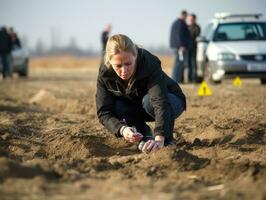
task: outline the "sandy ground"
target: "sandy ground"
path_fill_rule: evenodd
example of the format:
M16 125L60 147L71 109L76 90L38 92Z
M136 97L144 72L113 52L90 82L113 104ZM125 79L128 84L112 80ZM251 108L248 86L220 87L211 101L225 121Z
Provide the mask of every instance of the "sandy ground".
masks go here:
M181 85L187 97L188 109L180 118L176 120L174 132L177 145L149 154L139 153L135 145L128 144L121 139L117 139L107 132L98 122L95 111L95 86L99 60L78 59L72 58L50 58L48 59L32 59L31 64L30 78L26 79L0 80L0 199L134 199L234 199L266 199L266 86L261 86L258 80L243 80L242 88L233 87L232 80L228 80L219 85L211 86L214 95L210 97L197 97L198 85L187 84ZM163 58L164 69L169 73L172 59Z

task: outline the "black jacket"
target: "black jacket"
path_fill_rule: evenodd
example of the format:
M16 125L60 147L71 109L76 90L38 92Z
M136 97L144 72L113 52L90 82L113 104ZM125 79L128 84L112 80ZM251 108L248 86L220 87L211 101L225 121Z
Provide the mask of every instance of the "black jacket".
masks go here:
M191 45L190 47L194 49L198 48L197 47L197 44L196 39L200 34L201 30L200 26L197 24L196 24L192 26L188 26L188 28L190 33L191 39Z
M187 24L186 24L184 20L180 19L177 19L172 25L170 35L170 47L176 49L182 46L183 47L189 48L191 40L190 35Z
M96 103L97 109L97 114L100 121L109 131L119 136L119 131L122 126L127 124L124 122L119 120L114 114L114 106L117 98L125 98L141 105L143 97L148 93L150 96L150 100L155 112L155 135L167 135L170 129L170 121L171 114L167 96L168 92L180 97L185 103L186 101L185 96L177 83L166 75L162 70L160 60L155 56L143 49L138 49L138 54L136 63L137 67L135 72L130 82L129 86L125 87L122 80L116 74L112 67L108 68L103 65L100 68L97 83Z
M0 30L0 53L3 54L10 54L12 49L12 41L10 36L4 28L3 28L1 29Z
M109 38L109 32L107 31L103 31L101 37L102 47L102 51L105 51L106 45Z

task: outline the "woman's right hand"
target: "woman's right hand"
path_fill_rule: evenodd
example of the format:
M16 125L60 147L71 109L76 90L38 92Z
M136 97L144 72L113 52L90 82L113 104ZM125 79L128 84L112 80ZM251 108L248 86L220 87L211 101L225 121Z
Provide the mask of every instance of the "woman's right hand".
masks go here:
M122 133L122 135L125 139L126 140L129 142L133 143L138 142L143 138L143 135L140 133L136 132L136 130L132 127L125 127L122 132L121 135Z

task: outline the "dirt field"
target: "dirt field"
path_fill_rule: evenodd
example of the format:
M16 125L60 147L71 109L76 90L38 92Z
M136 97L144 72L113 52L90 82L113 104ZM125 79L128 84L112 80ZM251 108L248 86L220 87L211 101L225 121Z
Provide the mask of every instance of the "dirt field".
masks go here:
M198 85L187 84L181 85L187 97L188 109L180 118L176 120L174 133L176 140L176 146L166 148L150 154L145 154L138 152L135 145L131 145L122 140L117 139L107 132L98 122L95 111L95 86L99 59L62 58L32 59L29 79L0 80L0 199L68 199L171 199L243 199L250 200L257 199L266 200L266 86L261 86L258 80L243 80L243 88L237 88L232 85L232 80L228 80L219 85L211 86L214 95L210 97L197 97ZM164 70L169 73L173 59L163 58Z

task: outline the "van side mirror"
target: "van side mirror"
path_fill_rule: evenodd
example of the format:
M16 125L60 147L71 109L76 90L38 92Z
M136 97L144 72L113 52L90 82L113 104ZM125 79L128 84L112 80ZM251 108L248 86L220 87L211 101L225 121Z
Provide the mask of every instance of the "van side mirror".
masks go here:
M196 42L199 43L199 42L208 43L209 41L205 38L207 37L202 36L198 36L196 39Z

